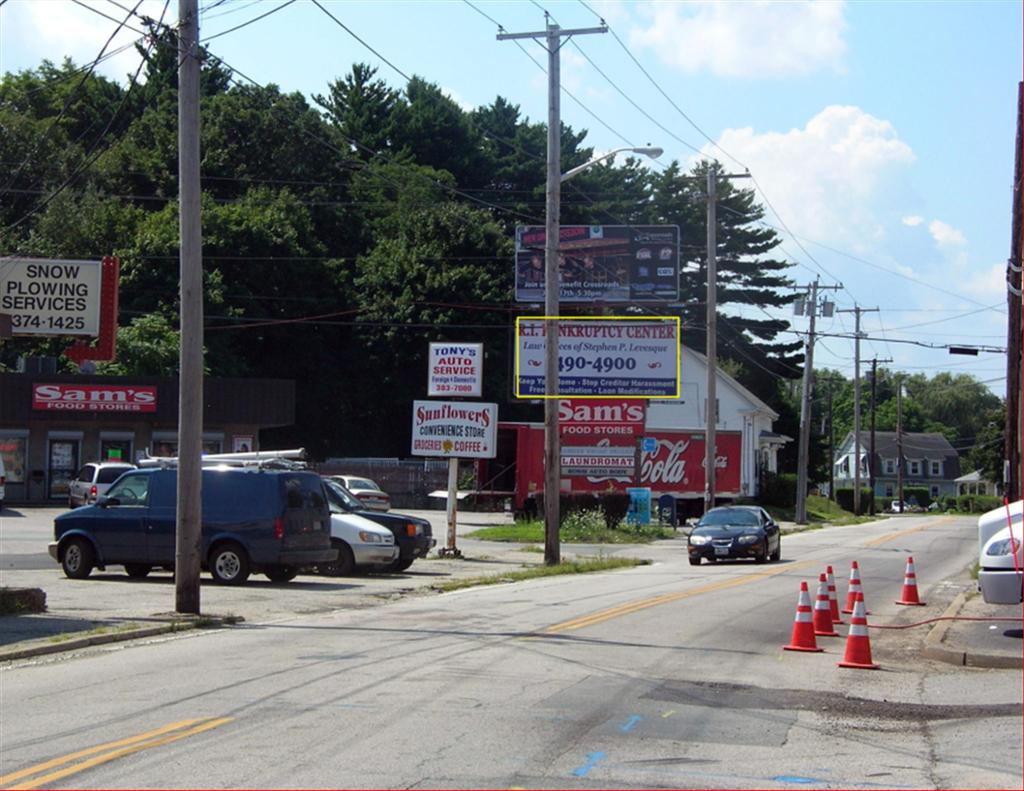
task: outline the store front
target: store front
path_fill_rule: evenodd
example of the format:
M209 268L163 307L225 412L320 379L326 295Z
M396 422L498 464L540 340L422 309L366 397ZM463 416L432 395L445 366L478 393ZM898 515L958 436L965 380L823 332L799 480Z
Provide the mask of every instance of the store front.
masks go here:
M176 378L14 374L0 374L0 451L6 472L6 499L10 504L67 502L69 486L83 464L95 461L135 461L143 455L175 455L177 451L178 383ZM215 453L242 449L258 451L260 430L294 423L295 397L294 381L273 379L208 379L204 380L204 413L202 442L204 453Z

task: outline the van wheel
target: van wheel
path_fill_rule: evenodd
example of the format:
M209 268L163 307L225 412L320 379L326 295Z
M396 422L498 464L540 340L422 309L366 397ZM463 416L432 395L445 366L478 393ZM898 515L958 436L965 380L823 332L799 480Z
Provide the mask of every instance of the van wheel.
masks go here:
M250 573L249 562L245 551L236 544L230 543L218 546L211 553L209 561L209 569L214 582L218 584L231 585L240 584L246 580Z
M135 579L141 579L147 577L150 572L152 567L145 564L129 563L124 565L128 577Z
M356 571L354 556L352 551L348 544L341 540L331 539L331 547L338 550L337 560L320 564L316 567L320 573L329 576L346 576L353 575Z
M416 558L411 557L409 558L395 560L387 569L392 572L403 572L411 566L415 559Z
M290 566L275 566L266 568L264 572L270 581L277 583L285 583L290 581L296 577L298 573L298 569Z
M69 541L63 550L61 558L62 567L67 577L74 579L84 579L89 576L95 564L95 552L91 544L86 539L76 538Z

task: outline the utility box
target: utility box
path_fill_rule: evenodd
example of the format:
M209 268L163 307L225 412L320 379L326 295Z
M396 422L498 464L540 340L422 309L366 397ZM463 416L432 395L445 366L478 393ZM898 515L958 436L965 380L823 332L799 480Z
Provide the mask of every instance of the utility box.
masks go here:
M670 525L674 528L678 526L677 515L677 500L675 496L670 494L663 494L658 499L658 518L659 522Z

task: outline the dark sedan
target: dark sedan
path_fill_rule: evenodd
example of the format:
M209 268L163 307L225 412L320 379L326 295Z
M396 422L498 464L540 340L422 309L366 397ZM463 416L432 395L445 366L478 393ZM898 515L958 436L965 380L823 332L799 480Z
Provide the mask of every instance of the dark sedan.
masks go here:
M710 562L728 559L751 558L760 563L779 560L781 555L781 539L780 528L765 510L756 506L728 506L710 509L693 529L688 540L689 563L698 566L705 557Z
M388 567L388 571L401 572L409 568L416 558L426 557L430 549L436 545L436 540L432 536L432 528L428 521L417 517L393 513L370 510L334 477L327 479L339 495L340 505L347 510L376 523L391 531L400 550L399 557Z

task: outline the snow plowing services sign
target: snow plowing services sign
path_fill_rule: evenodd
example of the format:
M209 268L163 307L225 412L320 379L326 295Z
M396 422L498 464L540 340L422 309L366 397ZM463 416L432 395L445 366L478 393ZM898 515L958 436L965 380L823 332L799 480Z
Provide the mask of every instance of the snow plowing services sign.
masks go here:
M412 428L412 455L420 456L460 458L492 458L496 457L497 415L497 405L493 403L473 403L430 401L414 401Z
M101 280L101 261L22 259L0 259L0 313L11 315L12 335L39 335L54 336L73 335L96 336L99 332Z
M618 397L674 398L679 396L679 318L638 319L619 316L578 318L538 317L517 318L516 381L515 394L517 398ZM545 385L545 363L548 331L552 318L558 319L558 385L548 393Z

